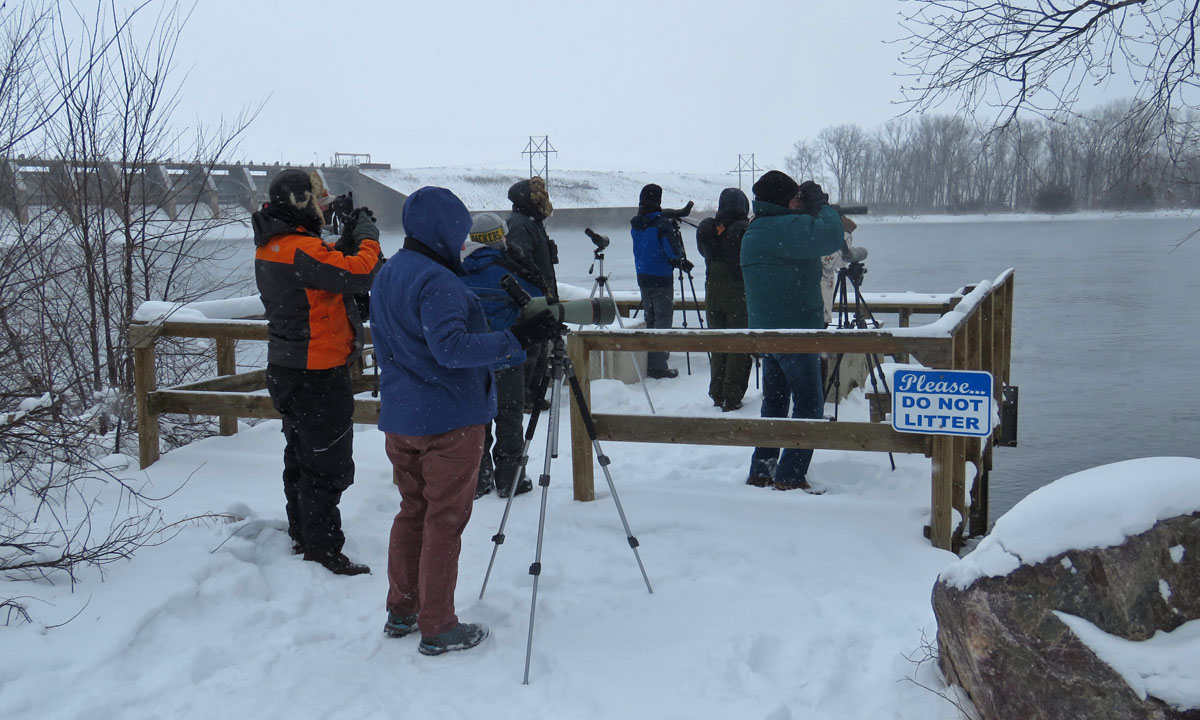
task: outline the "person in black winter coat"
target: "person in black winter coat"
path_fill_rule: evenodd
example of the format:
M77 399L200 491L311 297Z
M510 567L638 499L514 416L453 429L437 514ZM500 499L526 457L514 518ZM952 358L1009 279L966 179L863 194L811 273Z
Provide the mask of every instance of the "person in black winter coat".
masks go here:
M545 229L544 221L554 213L545 182L541 177L535 177L515 183L508 189L508 197L512 204L512 211L507 220L508 231L507 242L510 254L520 263L524 258L532 262L540 275L547 295L557 298L558 294L554 265L558 263L557 247ZM527 401L524 410L529 413L532 409L531 403L540 378L545 374L549 359L549 344L530 349L524 367Z
M280 413L284 437L283 480L288 528L295 552L341 576L370 572L367 566L351 561L342 551L345 541L339 508L341 496L354 481L353 444L354 393L349 367L360 354L365 337L354 296L369 291L380 260L379 231L368 214L361 215L351 234L356 250L342 252L320 237L325 218L321 203L329 198L320 175L289 168L279 173L269 185L269 202L251 215L256 249L254 265L256 280L268 321L267 388L275 409Z
M721 193L715 217L702 220L698 225L696 235L698 249L706 261L706 315L710 328L747 328L746 298L740 263L742 237L749 223L750 204L745 194L739 188L726 188ZM715 405L726 412L740 408L747 388L751 362L750 355L738 353L713 353L711 357L709 394Z

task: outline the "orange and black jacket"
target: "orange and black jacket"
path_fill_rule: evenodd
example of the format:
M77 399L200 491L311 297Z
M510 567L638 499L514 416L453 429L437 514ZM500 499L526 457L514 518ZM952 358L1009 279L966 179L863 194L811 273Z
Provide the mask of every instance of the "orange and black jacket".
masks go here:
M357 255L347 255L334 249L317 235L271 215L268 211L254 212L255 275L269 325L268 362L286 367L316 370L346 365L358 355L365 339L361 319L352 295L369 291L381 255L378 241L364 239Z

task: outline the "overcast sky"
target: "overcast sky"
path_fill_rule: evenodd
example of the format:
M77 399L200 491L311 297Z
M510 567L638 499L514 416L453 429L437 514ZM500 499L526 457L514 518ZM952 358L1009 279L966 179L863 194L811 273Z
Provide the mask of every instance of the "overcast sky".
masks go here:
M899 112L899 45L884 43L899 38L898 0L603 1L421 1L199 0L176 53L180 68L189 71L177 117L180 123L210 123L266 101L234 159L261 161L327 161L334 152L359 152L396 167L455 166L518 168L528 165L522 153L531 135L547 135L558 152L550 166L573 169L720 172L736 168L739 154L755 153L758 166L778 167L796 139L813 138L823 127L852 121L873 129Z

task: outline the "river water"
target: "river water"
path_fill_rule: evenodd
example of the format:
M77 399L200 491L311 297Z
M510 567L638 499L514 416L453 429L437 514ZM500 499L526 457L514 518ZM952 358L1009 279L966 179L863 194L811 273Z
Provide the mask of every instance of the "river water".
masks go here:
M1200 225L1200 218L1131 215L1099 219L1062 218L894 220L862 218L855 243L870 249L863 292L949 293L964 285L994 279L1009 267L1016 269L1011 383L1020 387L1019 446L997 449L991 484L991 516L993 520L1034 489L1064 475L1106 463L1149 456L1200 456L1200 395L1191 381L1200 347L1200 237L1178 244ZM593 245L578 227L550 226L560 251L559 282L590 288ZM636 290L628 225L593 227L613 240L605 256L613 290ZM401 234L384 234L384 253L392 254L401 245ZM700 264L692 230L684 229L689 255ZM248 241L243 265L249 272L251 255Z

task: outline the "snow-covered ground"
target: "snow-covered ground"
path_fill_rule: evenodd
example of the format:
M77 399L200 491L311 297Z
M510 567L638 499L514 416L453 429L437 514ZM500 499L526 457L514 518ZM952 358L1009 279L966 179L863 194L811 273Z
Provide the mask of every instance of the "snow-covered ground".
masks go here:
M505 503L493 495L479 499L464 538L457 604L462 619L489 623L493 635L479 649L432 659L417 654L415 638L387 639L383 634L387 531L399 503L378 431L362 425L356 435L357 480L342 502L348 554L373 566L372 575L344 579L292 556L284 527L280 480L282 439L277 422L264 422L231 438L214 438L168 453L144 474L132 463L125 475L143 479L162 494L184 486L163 503L169 520L211 512L237 514L245 522L189 522L178 536L100 574L87 571L78 584L3 583L4 594L26 596L37 623L0 629L0 718L295 717L369 719L413 715L453 718L954 718L956 709L929 689L944 690L932 663L916 664L935 631L929 596L937 574L956 558L921 537L929 505L929 460L901 455L893 473L884 455L817 451L811 479L830 491L822 497L745 486L750 449L608 443L612 474L655 591L647 593L601 473L595 503L573 502L565 418L560 456L553 460L530 686L522 685L539 493L517 497L486 596L477 598ZM692 354L693 376L648 382L659 412L708 415L706 358ZM597 412L647 412L640 387L602 380L592 385ZM545 422L533 442L531 466L540 471L545 449ZM841 407L842 416L865 418L868 410L859 396ZM759 394L752 386L743 415L756 415Z

